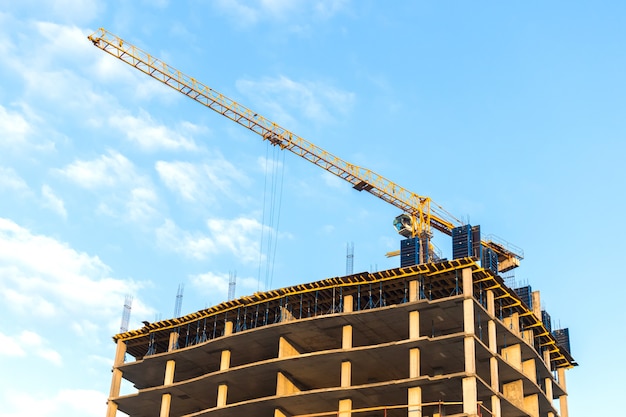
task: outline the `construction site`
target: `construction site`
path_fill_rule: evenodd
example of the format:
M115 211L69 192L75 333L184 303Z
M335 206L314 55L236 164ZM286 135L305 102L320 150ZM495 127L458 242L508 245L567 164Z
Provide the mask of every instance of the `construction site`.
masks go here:
M392 222L400 237L399 250L386 255L399 257L399 267L376 272L353 273L235 298L185 316L149 323L136 330L126 329L113 337L116 347L106 416L215 417L375 417L495 416L500 417L568 417L566 371L578 365L570 353L569 329L553 329L549 312L542 308L540 292L528 286L516 287L503 276L518 267L525 254L520 248L492 236L482 237L480 226L464 224L431 200L401 187L370 170L346 162L101 28L88 38L95 46L256 134L273 145L290 152L347 181L356 191L367 192L402 212ZM431 243L435 232L450 237L450 257L443 257ZM132 386L131 392L122 392L122 384Z

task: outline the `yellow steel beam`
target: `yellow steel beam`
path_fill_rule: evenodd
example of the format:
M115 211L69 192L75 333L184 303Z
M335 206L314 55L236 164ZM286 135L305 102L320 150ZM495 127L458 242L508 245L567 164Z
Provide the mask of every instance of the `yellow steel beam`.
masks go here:
M259 135L264 139L305 159L352 184L359 191L366 191L396 207L411 216L415 224L414 237L424 233L431 234L431 227L450 236L452 229L463 223L427 197L419 195L406 189L371 170L347 162L231 99L140 49L102 28L88 37L94 45L131 66ZM501 256L522 259L519 255L489 241L482 241L483 245L494 248Z

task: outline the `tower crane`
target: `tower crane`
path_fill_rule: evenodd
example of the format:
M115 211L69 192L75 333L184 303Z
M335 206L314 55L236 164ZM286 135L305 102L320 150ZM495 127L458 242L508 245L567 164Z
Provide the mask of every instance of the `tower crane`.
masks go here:
M397 232L406 238L407 246L412 246L415 254L413 263L424 263L434 261L436 256L432 250L430 240L435 230L453 237L453 245L460 245L467 249L460 252L467 256L476 256L480 257L483 249L491 255L491 259L497 264L494 272L504 272L519 266L519 261L524 258L522 250L497 238L480 239L479 229L465 225L429 198L412 192L368 169L349 163L308 141L276 123L253 111L189 76L102 28L87 37L95 46L135 68L257 134L272 144L297 155L350 183L358 191L366 191L401 210L402 214L395 218L394 223Z

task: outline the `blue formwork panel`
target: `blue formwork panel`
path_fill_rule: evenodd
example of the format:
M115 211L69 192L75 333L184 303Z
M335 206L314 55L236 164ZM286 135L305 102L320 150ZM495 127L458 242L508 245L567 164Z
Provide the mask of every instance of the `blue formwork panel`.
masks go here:
M401 241L400 255L401 259L400 258L401 267L405 267L412 266L418 264L420 258L419 255L419 242L417 238L408 238Z
M480 225L474 226L469 225L460 226L452 229L452 251L453 259L456 259L473 256L482 259L482 251L480 231Z
M532 310L533 305L532 304L532 289L530 285L526 286L514 289L514 290L518 296L526 305L526 306Z
M408 238L401 241L400 255L401 257L401 267L405 267L420 264L420 239L416 237L413 238ZM421 243L421 247L425 249L425 262L429 262L431 261L428 256L429 241L427 237L423 237Z
M550 332L552 331L551 324L551 316L544 310L542 310L541 315L541 320L544 325L545 328Z
M561 348L565 349L567 352L571 353L570 348L569 328L565 328L563 329L554 330L552 333L556 341L557 345Z
M472 252L472 240L471 225L464 225L452 229L452 255L453 259L457 259L466 257L471 256Z
M482 254L481 265L484 269L490 269L493 273L498 274L498 258L496 252L489 248L483 248Z

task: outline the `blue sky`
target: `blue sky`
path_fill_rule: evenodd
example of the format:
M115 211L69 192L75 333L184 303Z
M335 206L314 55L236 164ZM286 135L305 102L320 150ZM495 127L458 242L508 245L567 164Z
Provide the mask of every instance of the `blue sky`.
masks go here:
M626 6L621 2L417 2L254 0L179 1L0 0L0 366L0 400L4 417L104 416L114 347L110 337L119 330L125 295L134 296L130 326L173 315L177 288L184 284L183 315L226 300L229 274L237 274L236 296L346 274L346 243L354 242L354 272L398 267L398 258L387 259L383 254L400 247L391 223L399 211L294 155L276 152L257 136L105 54L86 39L101 26L345 160L373 170L408 189L431 198L449 212L523 248L526 256L514 279L539 291L555 326L570 328L573 357L582 365L568 373L571 415L615 414L612 404L623 390L622 378L626 367L617 356L625 344L621 262L625 251L624 203L626 111ZM449 257L449 239L436 237L436 245Z

